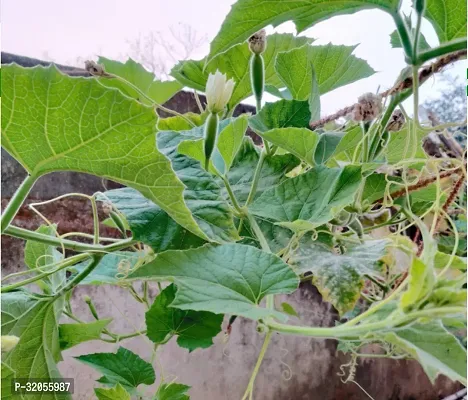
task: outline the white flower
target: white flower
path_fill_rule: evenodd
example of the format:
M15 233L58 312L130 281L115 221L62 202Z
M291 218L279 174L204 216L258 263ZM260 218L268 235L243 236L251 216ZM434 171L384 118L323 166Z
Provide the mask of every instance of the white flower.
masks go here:
M223 110L229 101L231 97L234 87L235 83L233 79L227 80L226 74L222 74L219 70L216 70L215 74L210 73L207 81L205 95L206 93L207 105L208 110L212 113L217 113Z
M11 350L16 346L19 341L19 337L7 335L8 336L1 336L0 340L1 342L1 352L7 352Z

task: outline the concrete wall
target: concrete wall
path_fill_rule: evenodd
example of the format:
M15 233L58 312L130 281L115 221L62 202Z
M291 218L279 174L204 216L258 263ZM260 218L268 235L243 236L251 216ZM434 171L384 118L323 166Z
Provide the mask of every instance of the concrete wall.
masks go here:
M336 352L336 342L332 340L318 340L289 336L275 335L268 350L256 383L255 400L262 400L303 400L309 399L332 400L364 400L368 398L355 383L342 384L338 375L341 365L348 362L348 357ZM158 380L163 373L166 380L174 379L192 386L190 393L193 400L241 399L264 338L256 332L254 322L238 319L235 323L229 340L226 344L221 333L215 340L215 345L205 350L197 350L192 353L178 347L174 339L159 350L154 364ZM379 359L367 359L360 362L355 379L375 400L431 400L440 399L458 390L461 386L440 376L435 386L431 385L421 368L416 362ZM114 332L125 333L144 328L144 309L122 288L110 286L80 286L74 291L72 305L76 314L84 320L91 321L91 316L83 299L83 295L90 295L95 301L99 315L115 318L110 327ZM42 178L32 190L28 202L46 200L67 192L80 192L89 194L119 185L88 175L68 172L51 174ZM75 361L72 357L87 353L115 351L118 346L101 342L89 342L63 352L64 361L58 364L63 376L75 378L75 399L93 399L94 381L101 375L94 370ZM299 290L287 299L299 313L302 324L313 326L333 326L338 314L328 303L324 303L315 288L308 283L302 285ZM90 205L80 199L66 199L41 208L45 215L58 224L58 229L62 233L74 231L91 232L92 224ZM25 174L19 165L2 150L2 208L6 205ZM23 241L4 236L2 240L2 274L6 275L23 269ZM120 344L148 360L151 358L152 346L148 339L141 337L124 341ZM181 93L171 100L168 105L182 112L189 110L196 111L196 106L191 93ZM35 229L41 221L28 210L26 202L13 224L30 229ZM32 66L39 61L9 55L9 59ZM114 235L113 231L102 226L104 235ZM150 293L153 297L158 293L152 285Z

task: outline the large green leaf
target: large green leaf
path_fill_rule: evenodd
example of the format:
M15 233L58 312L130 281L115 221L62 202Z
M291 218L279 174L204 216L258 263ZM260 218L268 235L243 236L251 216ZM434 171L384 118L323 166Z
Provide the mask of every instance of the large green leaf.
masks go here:
M183 87L178 81L165 81L155 80L154 74L148 71L140 64L130 58L124 63L108 59L104 57L100 57L98 63L103 65L107 72L122 78L129 82L131 85L116 79L105 77L99 79L100 83L109 87L116 87L125 94L147 105L153 105L154 103L163 104L177 93ZM132 84L152 100L150 101L133 88Z
M213 337L217 335L221 330L221 324L223 320L223 315L202 311L182 310L172 307L170 307L175 298L177 289L173 283L160 293L156 298L150 309L146 312L145 317L147 329L147 335L155 344L165 343L171 336L177 336L177 342L180 347L186 348L190 351L200 348L205 348L210 347L213 343Z
M88 323L59 324L59 334L60 346L62 350L70 348L86 341L97 340L101 338L102 331L113 319L103 319Z
M153 400L189 400L190 398L186 393L191 387L183 384L173 383L162 383L159 387L157 392Z
M361 181L361 168L356 166L347 166L343 168L329 168L318 166L301 175L287 180L279 185L264 192L250 207L250 211L255 215L279 222L294 222L298 220L307 221L316 226L323 224L333 218L334 213L352 202Z
M197 61L190 60L186 61L182 61L172 69L171 75L184 85L204 92L209 73L214 73L217 69L224 73L230 78L234 79L235 85L232 96L228 105L230 109L252 94L250 75L250 61L251 53L246 42L232 48L222 57L216 59L209 63L205 67L205 59ZM290 34L273 34L268 37L268 46L263 54L265 69L265 84L275 86L282 86L279 78L276 74L274 67L276 55L280 53L311 42L311 39L304 37L296 37Z
M433 25L441 43L453 40L453 39L465 37L467 36L467 5L466 1L460 0L427 0L425 16L430 20Z
M83 355L75 358L79 361L94 368L105 375L97 381L109 385L115 385L119 383L125 388L133 389L141 384L150 385L154 383L155 379L155 373L151 364L145 361L133 352L120 346L116 353L98 353Z
M131 396L119 382L115 387L107 389L103 388L95 388L94 390L96 395L99 400L131 400Z
M184 310L208 311L219 314L227 314L239 315L252 319L260 319L270 316L275 316L283 320L285 316L279 312L260 307L260 302L267 294L292 293L298 287L298 278L291 268L275 255L267 253L253 247L239 244L227 244L219 246L207 245L200 248L181 251L169 251L159 254L154 261L143 266L130 275L128 279L139 279L171 281L177 285L178 290L174 301L171 306Z
M306 128L299 128L289 127L287 128L281 128L269 130L260 134L266 140L286 150L311 165L315 165L315 152L321 136L317 133Z
M3 67L2 114L2 144L26 169L32 176L40 176L53 171L72 170L101 176L135 188L166 211L182 226L203 238L207 239L194 220L183 200L184 186L173 172L170 161L158 151L155 145L155 134L157 117L153 108L145 106L114 89L103 87L96 78L69 77L59 72L55 66L45 67L23 68L13 64Z
M14 394L12 394L12 390L11 381L16 378L16 374L14 370L9 367L9 366L2 362L1 365L1 398L2 400L6 400L13 399Z
M28 293L19 291L2 294L1 310L2 335L11 335L18 336L20 340L13 350L2 356L2 361L17 373L15 377L48 379L61 377L56 364L60 357L60 352L56 317L54 312L53 301L34 297ZM54 393L52 399L70 399L70 395ZM35 394L28 397L33 400L42 399L42 394Z
M278 128L295 127L301 128L308 127L311 118L311 114L308 101L284 100L280 100L273 103L266 103L259 113L250 118L249 123L250 127L259 133Z
M326 301L330 302L338 311L341 315L348 311L353 309L360 297L360 293L364 285L364 275L379 276L382 270L377 261L385 255L385 249L388 244L387 240L370 240L363 244L348 248L344 254L338 254L326 246L314 243L301 245L291 256L291 262L300 273L313 272L313 283L318 289Z
M235 195L240 202L245 202L248 196L255 171L258 163L260 150L255 146L250 138L246 137L243 142L243 144L239 151L227 176ZM285 175L293 169L300 163L299 159L290 154L284 155L276 155L272 157L268 156L265 161L262 168L256 194L257 197L266 190L277 185L286 179Z
M432 383L434 384L437 375L442 374L450 378L466 384L466 371L467 357L466 350L455 337L446 330L440 321L433 321L426 324L415 323L410 326L397 329L382 335L384 340L397 346L410 354L419 361Z
M385 151L385 154L389 163L393 164L410 158L414 152L416 158L428 158L422 146L422 139L427 135L427 131L420 129L417 130L416 134L413 134L413 126L411 122L405 125L402 130L390 133L390 139Z
M337 15L350 14L364 9L377 8L392 13L396 12L399 5L399 0L366 0L357 2L350 0L332 0L324 2L320 0L294 0L290 1L278 0L267 0L260 3L256 0L239 0L232 7L221 27L219 32L211 44L209 60L215 58L218 54L223 53L233 46L246 40L254 33L268 25L277 26L284 22L291 20L295 23L298 34L316 23Z

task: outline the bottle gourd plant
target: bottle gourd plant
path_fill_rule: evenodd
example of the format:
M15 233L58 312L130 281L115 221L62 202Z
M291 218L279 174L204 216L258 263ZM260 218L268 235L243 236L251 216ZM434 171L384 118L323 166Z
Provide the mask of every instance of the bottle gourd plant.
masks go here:
M229 333L241 319L255 320L264 343L242 399L253 398L256 377L273 333L339 340L339 349L350 356L348 381L352 379L358 358L364 356L361 347L371 343L381 346L381 357L417 359L432 382L440 374L466 384L466 261L466 197L463 193L467 168L463 156L432 157L423 150L422 141L428 134L465 123L458 121L435 127L423 125L418 118L418 87L448 64L466 57L466 1L415 0L411 19L401 13L399 0L327 1L238 0L231 8L205 59L180 61L170 73L176 81L161 82L131 59L124 63L103 58L85 65L91 77L69 77L54 66L27 68L12 64L2 66L2 145L29 173L1 215L1 233L25 240L25 272L3 276L1 290L2 326L2 398L10 395L12 378L57 378L61 351L91 339L124 344L127 338L143 335L160 347L176 335L178 345L191 351L211 346L226 316ZM354 46L313 45L311 38L289 34L266 34L263 27L293 21L299 33L327 18L375 7L393 17L396 29L391 38L392 45L403 49L407 65L393 87L382 93L361 95L356 104L321 119L320 98L325 93L375 73L367 62L353 55ZM35 183L44 175L57 171L78 171L117 181L126 187L88 195L73 193L64 196L85 196L93 206L94 235L73 232L84 240L73 240L48 219L34 232L11 223ZM74 314L69 301L76 286L88 284L115 284L127 289L146 308L146 330L123 335L108 329L109 319L97 313L92 298L84 299L96 321L87 324ZM98 399L148 398L145 386L156 382L154 365L121 346L116 353L85 354L76 358L104 374L94 390ZM274 297L294 293L303 281L310 281L340 315L334 327L316 327L298 323L293 308ZM201 114L180 114L161 105L184 86L206 94L206 110L198 99ZM161 380L151 399L189 399L188 385ZM420 31L423 17L432 24L441 44L430 48ZM238 103L254 94L256 114L232 117ZM120 231L121 239L102 238L98 229L102 221ZM408 116L401 102L412 96L414 104L413 117ZM259 147L245 134L249 126L264 142ZM155 300L148 298L148 285L160 287ZM265 92L275 95L278 101L264 102ZM109 218L99 221L98 205ZM53 394L50 398L70 398L69 394ZM161 110L171 114L167 119L157 115ZM142 282L142 290L134 288L134 281Z

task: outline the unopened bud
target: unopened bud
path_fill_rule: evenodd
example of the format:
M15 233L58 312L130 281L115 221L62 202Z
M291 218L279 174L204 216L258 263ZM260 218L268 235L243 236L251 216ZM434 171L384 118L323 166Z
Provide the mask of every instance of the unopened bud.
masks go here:
M108 201L104 201L102 204L102 209L104 214L106 215L110 215L113 209L113 207L112 203Z
M87 60L86 62L85 60L85 68L87 72L94 76L109 76L109 74L105 72L104 67L101 65L91 60Z
M248 39L249 47L252 53L257 54L261 54L265 51L267 43L266 38L266 31L263 29L254 34Z
M390 118L387 128L388 131L393 131L393 132L401 130L405 122L405 117L402 111L400 110L395 110Z
M364 122L371 121L378 117L382 110L381 96L371 93L366 93L358 98L358 103L354 107L352 114L352 119L358 122Z
M8 336L2 336L0 337L1 345L1 353L8 352L12 350L18 343L20 339L16 336L6 335Z
M257 326L256 328L257 332L262 333L268 333L269 331L269 327L266 325L260 322Z

